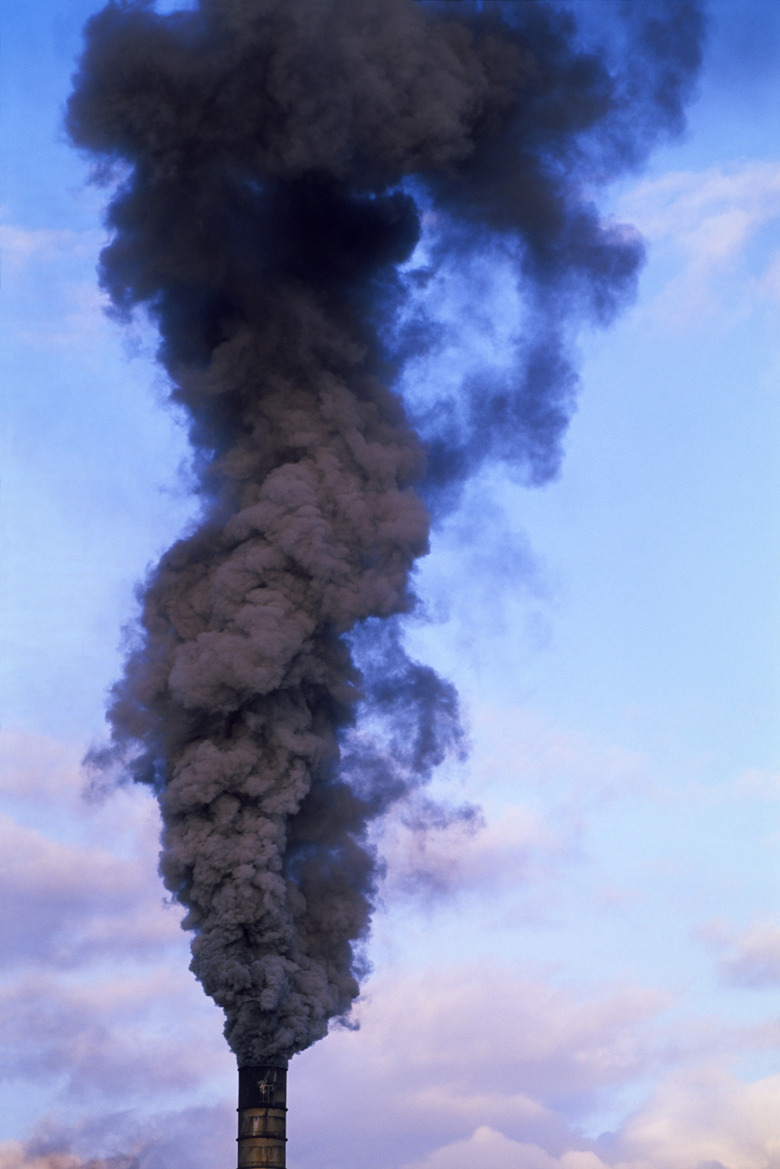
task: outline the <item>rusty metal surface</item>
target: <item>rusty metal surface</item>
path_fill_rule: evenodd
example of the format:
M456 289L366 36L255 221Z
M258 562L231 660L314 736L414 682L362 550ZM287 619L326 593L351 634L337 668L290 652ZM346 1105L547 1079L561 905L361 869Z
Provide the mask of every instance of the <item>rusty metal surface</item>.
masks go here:
M238 1169L286 1169L286 1067L267 1065L239 1068L238 1142Z
M285 1118L272 1110L246 1110L239 1113L239 1137L267 1136L285 1138Z
M284 1145L277 1147L244 1146L239 1144L238 1163L238 1169L284 1169L285 1163L285 1149Z

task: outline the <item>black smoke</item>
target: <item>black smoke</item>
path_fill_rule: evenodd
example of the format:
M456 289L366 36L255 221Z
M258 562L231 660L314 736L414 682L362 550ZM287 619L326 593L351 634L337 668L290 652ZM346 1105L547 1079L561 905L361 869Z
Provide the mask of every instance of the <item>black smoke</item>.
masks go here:
M635 231L604 218L594 202L602 185L640 164L659 137L677 132L699 61L703 19L694 3L561 5L534 1L424 4L408 0L201 0L193 9L160 15L149 0L114 0L90 20L66 118L70 137L117 187L106 216L111 238L100 259L100 281L122 319L142 307L156 323L172 400L186 410L203 499L202 523L168 551L146 581L137 638L110 704L113 745L92 757L156 788L164 818L161 873L194 931L192 969L226 1014L226 1034L241 1063L286 1058L325 1034L330 1018L346 1016L358 991L359 945L368 931L379 867L368 837L371 822L414 791L462 740L453 688L404 654L397 622L415 606L409 572L428 549L429 515L454 504L459 484L491 458L519 466L535 484L554 476L577 385L567 343L574 321L608 322L633 293L643 247ZM484 372L440 388L435 407L411 419L396 389L405 358L435 333L432 323L409 309L420 274L408 268L421 232L421 207L435 225L428 241L429 273L498 242L512 263L529 309L510 373Z

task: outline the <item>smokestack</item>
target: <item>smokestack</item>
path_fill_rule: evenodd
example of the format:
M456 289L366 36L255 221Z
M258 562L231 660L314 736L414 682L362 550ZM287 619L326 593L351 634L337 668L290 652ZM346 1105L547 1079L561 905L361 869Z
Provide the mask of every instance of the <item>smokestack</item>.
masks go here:
M238 1169L286 1169L286 1087L287 1065L270 1065L256 1065L240 1067L238 1074Z

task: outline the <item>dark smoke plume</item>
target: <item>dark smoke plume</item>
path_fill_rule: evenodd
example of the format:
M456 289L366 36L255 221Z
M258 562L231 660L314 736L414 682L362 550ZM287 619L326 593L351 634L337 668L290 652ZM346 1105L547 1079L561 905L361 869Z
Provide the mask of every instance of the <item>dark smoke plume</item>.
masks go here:
M92 762L116 765L158 792L164 822L161 870L166 886L187 909L195 974L226 1013L226 1034L241 1063L287 1058L326 1033L330 1018L346 1016L358 991L359 944L366 937L379 869L369 836L370 823L416 788L460 739L453 688L404 655L397 621L415 605L409 571L428 548L429 512L452 506L459 484L488 458L507 460L535 483L554 475L576 384L566 344L572 321L607 322L632 293L643 250L634 231L601 218L592 200L598 186L640 163L658 137L678 131L699 59L702 19L694 3L579 5L610 27L603 46L595 50L570 10L550 2L416 4L413 0L200 0L194 9L159 15L148 0L114 0L90 20L66 122L73 142L97 159L102 178L118 184L107 217L112 239L101 255L100 280L120 318L142 305L156 323L173 401L186 410L203 496L203 522L165 555L147 580L138 635L109 710L114 742ZM405 356L433 338L433 322L409 309L420 274L406 265L420 237L420 208L431 213L430 270L498 243L514 264L529 310L512 372L442 386L435 408L412 420L395 390Z

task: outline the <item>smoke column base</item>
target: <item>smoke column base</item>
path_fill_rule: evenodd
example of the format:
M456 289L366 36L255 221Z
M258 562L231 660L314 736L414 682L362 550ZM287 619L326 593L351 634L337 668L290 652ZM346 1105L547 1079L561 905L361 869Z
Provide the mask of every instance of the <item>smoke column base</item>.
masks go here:
M253 1065L239 1068L238 1103L238 1169L286 1169L286 1087L287 1065Z

